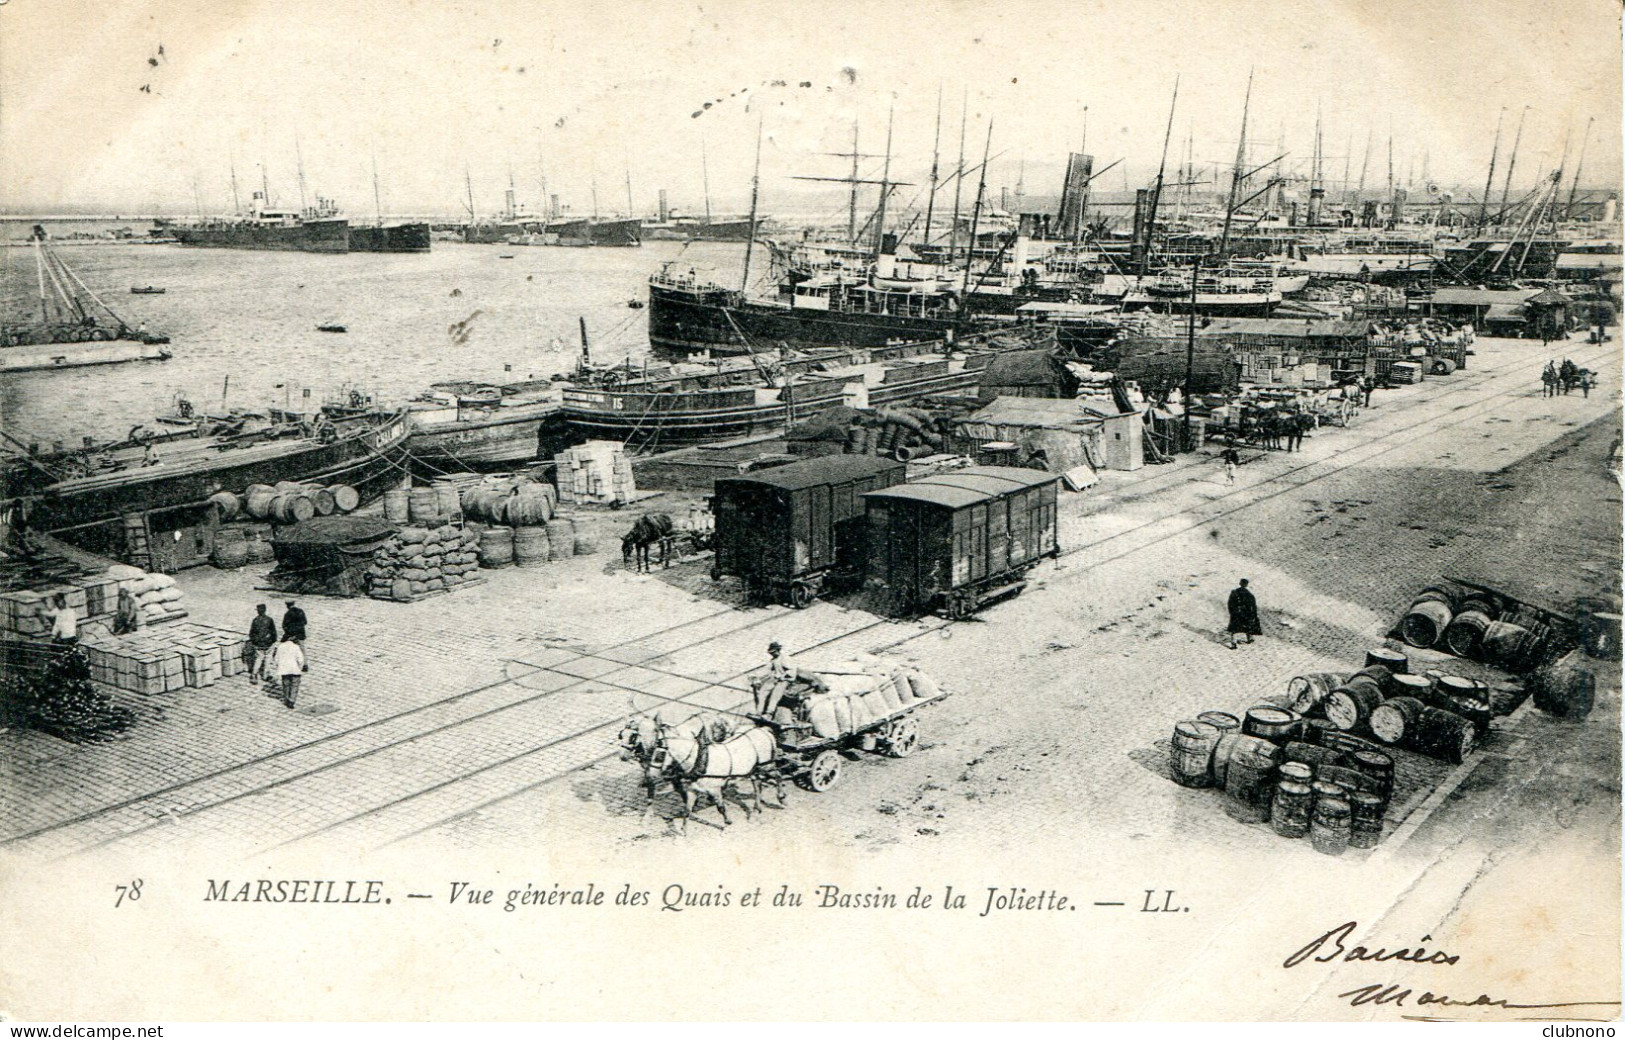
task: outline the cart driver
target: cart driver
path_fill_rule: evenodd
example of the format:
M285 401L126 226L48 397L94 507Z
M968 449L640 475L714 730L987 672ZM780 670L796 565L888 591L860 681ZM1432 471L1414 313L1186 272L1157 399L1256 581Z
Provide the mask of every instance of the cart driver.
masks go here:
M792 684L799 679L798 669L793 659L783 654L782 644L775 641L768 645L769 662L767 678L757 689L757 705L759 714L771 717L781 700Z

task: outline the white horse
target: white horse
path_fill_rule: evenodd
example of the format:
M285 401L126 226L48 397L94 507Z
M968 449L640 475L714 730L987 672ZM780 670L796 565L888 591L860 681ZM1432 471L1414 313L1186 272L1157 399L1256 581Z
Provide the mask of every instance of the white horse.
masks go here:
M748 783L756 809L762 809L761 786L764 778L775 786L777 807L785 806L783 782L776 766L776 740L770 728L753 724L740 729L725 715L699 716L668 726L657 719L639 715L630 719L619 735L624 757L642 763L651 806L660 782L670 782L683 804L683 831L693 814L698 795L704 795L717 807L725 826L731 824L723 796L731 786L738 795L740 782ZM752 808L740 795L740 804L748 820Z

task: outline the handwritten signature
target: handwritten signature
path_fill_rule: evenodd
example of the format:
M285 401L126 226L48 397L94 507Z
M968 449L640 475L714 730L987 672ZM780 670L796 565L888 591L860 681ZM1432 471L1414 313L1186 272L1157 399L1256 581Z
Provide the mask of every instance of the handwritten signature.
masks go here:
M1415 1006L1491 1007L1514 1010L1548 1009L1586 1007L1619 1006L1620 1001L1582 1001L1539 1003L1514 1003L1505 998L1495 998L1483 993L1472 999L1458 999L1424 990L1415 1000ZM1360 987L1338 994L1338 999L1347 999L1350 1005L1356 1007L1368 1004L1404 1007L1413 994L1413 989L1378 983Z
M1285 960L1282 967L1289 969L1310 959L1317 963L1328 963L1340 960L1346 962L1384 962L1395 961L1422 964L1456 965L1460 956L1440 951L1429 951L1424 946L1407 947L1391 950L1385 948L1369 949L1363 946L1346 947L1344 943L1358 927L1358 922L1349 921L1314 939ZM1432 936L1423 936L1428 941Z

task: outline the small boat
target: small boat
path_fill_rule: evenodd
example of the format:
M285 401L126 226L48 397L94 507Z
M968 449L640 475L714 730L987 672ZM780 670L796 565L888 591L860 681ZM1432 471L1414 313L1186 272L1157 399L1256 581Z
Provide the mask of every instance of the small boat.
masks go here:
M515 254L499 254L497 258L504 259L513 259L515 256Z
M150 285L143 287L131 287L130 292L137 295L153 295L164 294L167 290L163 287L155 287Z
M340 324L323 324L317 326L317 331L332 333L347 333L347 326Z
M645 305L643 301L639 299L634 298L628 300L627 305L630 309L643 309Z

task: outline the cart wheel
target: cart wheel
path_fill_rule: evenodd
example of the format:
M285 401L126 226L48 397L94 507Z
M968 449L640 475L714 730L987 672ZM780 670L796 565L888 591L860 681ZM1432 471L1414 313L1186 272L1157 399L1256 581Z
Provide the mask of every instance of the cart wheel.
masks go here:
M842 762L840 754L835 749L826 749L815 756L805 775L806 785L815 792L822 792L828 790L838 782L841 772Z
M917 722L913 718L904 717L893 720L888 726L884 735L886 746L886 754L892 757L905 758L914 753L918 748L919 734Z
M815 589L804 583L798 582L791 585L789 592L790 598L790 605L795 609L803 609L810 605L816 597Z
M968 598L957 594L951 594L947 599L945 606L949 620L958 621L965 620L970 614Z

